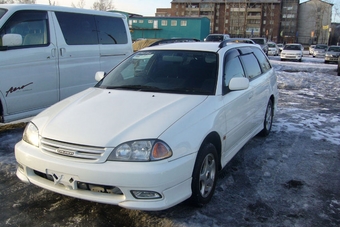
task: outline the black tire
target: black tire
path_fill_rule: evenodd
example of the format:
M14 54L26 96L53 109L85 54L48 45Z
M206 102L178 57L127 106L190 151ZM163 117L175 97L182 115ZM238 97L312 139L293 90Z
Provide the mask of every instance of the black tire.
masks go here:
M201 148L198 153L192 175L192 181L191 186L192 190L192 194L189 200L190 200L191 204L195 206L201 207L206 204L210 201L214 193L216 184L217 176L217 172L218 162L217 153L216 149L214 145L210 143L205 143Z
M261 136L265 136L269 135L270 132L272 127L273 119L273 112L274 114L273 103L271 99L268 102L264 119L263 128L261 132L260 133Z

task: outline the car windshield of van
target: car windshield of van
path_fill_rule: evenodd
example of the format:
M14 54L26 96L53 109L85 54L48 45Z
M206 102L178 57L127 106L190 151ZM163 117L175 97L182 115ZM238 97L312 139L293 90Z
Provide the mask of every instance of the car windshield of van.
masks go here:
M259 45L263 44L262 45L264 44L264 39L252 39L256 44L261 44Z
M0 8L0 20L3 16L7 11L8 10L4 9Z
M114 69L102 80L95 86L98 87L108 89L133 90L136 91L173 93L182 94L207 95L215 95L217 76L217 53L198 51L168 50L151 50L137 52L124 61Z
M223 35L211 35L207 37L206 40L206 41L210 41L215 42L223 41L224 39Z
M284 48L284 50L301 50L301 47L298 45L286 45Z

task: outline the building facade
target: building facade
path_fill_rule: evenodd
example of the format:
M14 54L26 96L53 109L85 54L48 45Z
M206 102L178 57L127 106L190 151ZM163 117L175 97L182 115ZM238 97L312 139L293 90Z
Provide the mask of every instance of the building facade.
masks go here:
M210 22L208 18L202 17L195 18L181 17L167 17L163 16L161 17L128 17L128 23L132 39L135 40L139 38L156 39L182 38L194 38L203 41L205 37L209 34L210 30Z
M300 7L298 21L300 21L298 28L299 33L298 40L301 43L315 44L319 43L328 44L330 43L330 35L332 30L331 26L332 6L334 5L320 0L310 0L300 4Z
M303 44L309 44L313 42L324 42L327 38L326 31L327 25L330 25L331 13L333 4L326 3L321 0L310 0L300 4L298 0L171 0L171 8L167 9L157 9L156 16L189 17L207 17L210 21L210 33L223 33L228 34L232 37L265 37L269 40L285 43L292 42L299 42Z

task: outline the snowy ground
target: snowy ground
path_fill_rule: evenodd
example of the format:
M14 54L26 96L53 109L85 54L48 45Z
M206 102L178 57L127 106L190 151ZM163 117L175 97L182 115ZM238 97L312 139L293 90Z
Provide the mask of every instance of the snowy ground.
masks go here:
M266 138L256 137L249 141L220 174L215 194L211 202L203 208L195 208L183 203L165 211L151 212L128 210L114 206L84 201L64 196L22 183L15 176L15 161L13 150L15 143L21 139L23 128L0 133L0 226L7 226L177 226L181 227L192 226L292 226L298 227L325 226L340 226L340 96L340 77L336 76L336 64L323 64L323 59L312 58L305 54L302 62L280 62L278 57L269 57L277 72L280 95L279 109L270 136Z

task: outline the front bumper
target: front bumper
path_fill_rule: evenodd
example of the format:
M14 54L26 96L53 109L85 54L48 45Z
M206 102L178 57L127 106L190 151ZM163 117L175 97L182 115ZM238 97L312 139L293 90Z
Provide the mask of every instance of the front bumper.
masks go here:
M167 160L152 162L107 162L99 164L89 163L59 159L43 153L39 149L21 141L15 145L15 156L18 163L17 175L19 179L27 183L31 183L46 189L65 195L81 199L102 203L118 205L125 208L144 210L163 210L173 206L185 200L191 196L191 176L193 168L195 162L196 154L192 154L169 162ZM146 191L158 192L162 198L154 199L138 199L133 196L131 190ZM87 191L79 186L83 184L88 184Z
M279 56L282 58L280 59L289 60L301 60L302 58L302 56L300 55L293 55L285 54L287 55L283 55Z
M325 61L332 62L338 62L338 57L329 56L325 56Z

